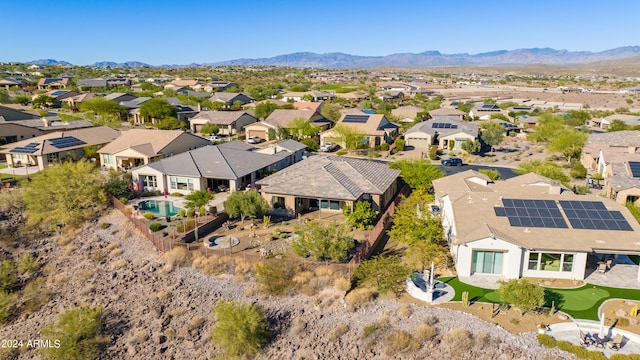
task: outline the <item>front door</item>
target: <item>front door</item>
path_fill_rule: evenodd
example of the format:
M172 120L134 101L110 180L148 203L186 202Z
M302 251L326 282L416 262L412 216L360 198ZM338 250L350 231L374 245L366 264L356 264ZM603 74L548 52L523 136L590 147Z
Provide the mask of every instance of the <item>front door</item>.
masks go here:
M503 256L504 252L485 251L481 251L473 251L473 263L472 267L473 273L501 274L502 274Z

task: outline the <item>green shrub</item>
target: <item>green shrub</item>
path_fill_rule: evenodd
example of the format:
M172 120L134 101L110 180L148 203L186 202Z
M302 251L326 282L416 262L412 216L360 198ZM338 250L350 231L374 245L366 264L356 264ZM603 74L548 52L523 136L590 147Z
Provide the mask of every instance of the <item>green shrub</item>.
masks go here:
M404 151L405 147L405 140L403 139L396 139L395 142L396 145L395 148L397 152Z
M549 335L545 334L537 334L536 337L539 343L544 346L549 348L553 348L557 346L557 342L556 339Z
M380 150L383 151L388 151L389 149L389 145L388 143L384 143L380 145Z
M97 359L106 340L99 337L99 332L102 326L102 312L101 308L84 307L79 307L59 314L57 323L46 326L41 333L48 339L53 339L60 340L60 347L41 348L44 358L57 360L68 359Z
M204 216L206 213L206 211L205 206L201 206L199 209L199 214L200 216Z
M347 154L347 151L345 150L340 150L336 152L336 155L341 156Z
M519 308L524 312L534 310L535 308L544 304L544 288L538 285L532 283L524 279L514 279L507 281L498 281L500 286L497 291L502 300Z
M32 254L28 253L25 253L19 261L17 269L20 274L24 274L36 270L39 266L35 258Z
M242 304L226 300L221 300L215 307L216 322L213 328L212 334L212 338L216 345L221 347L224 351L226 355L232 357L246 355L252 355L258 352L266 343L271 335L269 324L260 307L250 304Z
M160 196L162 195L162 191L158 189L157 190L156 189L154 193L155 195L156 196Z
M189 209L188 211L187 209L186 216L189 218L193 218L195 215L195 210L193 209Z
M255 277L256 282L259 284L261 290L268 294L277 295L283 295L293 288L294 284L293 279L296 273L296 268L289 266L282 267L280 263L269 261L257 266Z
M347 215L349 221L351 225L359 228L363 230L366 226L371 225L376 221L377 217L377 213L372 207L371 203L367 201L357 201L354 206L354 210Z
M431 160L437 160L438 156L438 146L436 145L432 145L429 150L428 155Z
M102 222L101 224L100 222L99 228L103 230L108 228L112 225L111 224L106 222Z
M120 197L118 200L124 205L126 205L128 203L128 199L125 197Z
M155 218L155 214L151 212L145 212L143 216L144 216L145 219L150 220L154 219Z
M175 193L171 193L170 195L176 197L181 197L185 195L179 192L173 192Z
M179 209L178 213L180 217L184 217L182 218L186 217L186 210L184 209Z
M570 176L577 179L582 179L586 178L587 172L587 170L581 163L577 162L570 171Z
M181 223L176 226L176 231L179 232L184 232L189 231L195 228L195 220L188 220L187 222Z
M165 226L159 223L153 223L149 225L149 229L153 232L156 232L161 230L166 227Z
M361 335L361 339L365 339L369 337L378 333L383 330L383 327L377 322L373 322L368 324L364 327Z
M17 271L16 266L14 262L9 260L4 260L0 266L0 291L10 292L17 281Z
M306 145L309 150L317 152L319 150L319 146L318 142L310 138L306 138L301 141L302 144Z

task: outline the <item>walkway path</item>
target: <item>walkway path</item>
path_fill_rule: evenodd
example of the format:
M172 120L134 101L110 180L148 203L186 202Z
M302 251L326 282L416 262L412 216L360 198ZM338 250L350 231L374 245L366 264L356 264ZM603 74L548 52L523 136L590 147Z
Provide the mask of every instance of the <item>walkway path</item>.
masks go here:
M573 322L566 322L549 325L550 331L546 332L557 340L565 340L575 344L580 344L580 330L587 334L599 334L600 330L600 323L596 321L582 320L576 320ZM607 338L611 339L617 334L623 335L624 339L620 350L616 351L612 350L605 346L605 348L597 348L593 346L588 347L589 350L593 350L602 351L608 357L616 353L628 354L633 353L640 353L640 335L615 328L605 327L604 333Z

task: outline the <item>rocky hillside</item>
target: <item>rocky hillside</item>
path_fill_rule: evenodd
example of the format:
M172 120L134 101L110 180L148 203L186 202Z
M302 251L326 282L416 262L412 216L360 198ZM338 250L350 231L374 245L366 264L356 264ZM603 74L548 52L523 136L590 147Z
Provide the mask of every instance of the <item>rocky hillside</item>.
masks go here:
M5 236L1 244L6 256L16 259L26 252L34 254L42 267L32 277L42 277L42 288L49 292L49 298L38 310L23 313L11 319L0 328L0 339L40 339L42 326L56 321L56 314L79 305L102 306L105 319L103 332L109 339L100 359L210 359L223 354L209 338L215 321L212 310L219 299L226 299L254 303L263 306L275 335L257 358L262 359L375 359L393 358L410 359L438 358L485 359L549 359L569 356L557 350L550 350L539 345L532 334L514 335L469 315L445 309L414 304L403 304L395 299L380 299L368 306L353 310L342 301L344 293L331 286L312 296L267 297L257 292L247 265L223 266L219 275L211 276L191 267L177 267L177 259L160 256L152 246L133 229L124 216L116 211L111 211L72 235L57 235L28 238L16 232L16 222L22 222L20 217L0 216L0 227L11 226L15 236ZM22 348L17 351L3 349L1 358L39 359L40 355L37 350Z

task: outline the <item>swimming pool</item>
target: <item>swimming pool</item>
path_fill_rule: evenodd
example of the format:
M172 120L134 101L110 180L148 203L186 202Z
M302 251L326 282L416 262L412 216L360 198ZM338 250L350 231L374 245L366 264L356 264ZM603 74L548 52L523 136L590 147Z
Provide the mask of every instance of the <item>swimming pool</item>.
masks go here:
M159 215L160 216L174 216L178 213L179 209L173 205L173 201L161 200L147 200L141 201L138 205L140 210L144 212L151 212Z

